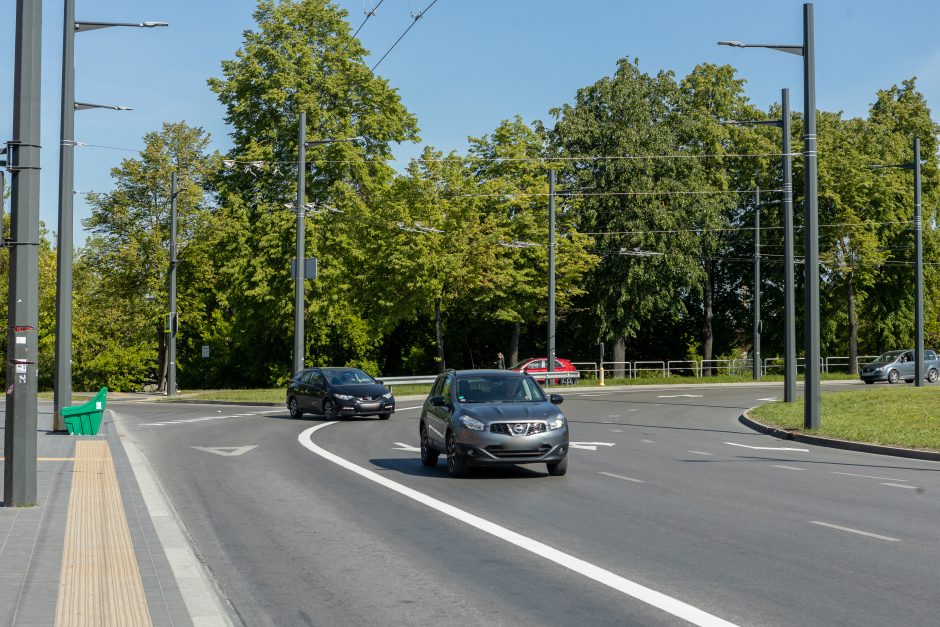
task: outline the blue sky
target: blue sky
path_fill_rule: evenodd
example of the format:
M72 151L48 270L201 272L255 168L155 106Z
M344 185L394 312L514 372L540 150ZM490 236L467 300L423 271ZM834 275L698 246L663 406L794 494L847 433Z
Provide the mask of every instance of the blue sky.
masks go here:
M792 108L802 110L802 63L799 57L767 50L718 47L717 40L735 39L753 43L801 43L802 2L795 0L662 0L654 3L623 0L438 0L376 70L398 90L404 103L418 118L422 141L443 150L465 150L467 137L488 134L504 119L520 114L526 121L550 119L548 109L572 101L577 89L612 73L619 58L637 58L643 71L673 70L679 78L701 62L733 65L747 82L746 95L762 109L779 99L781 87L790 87ZM89 144L138 149L143 135L167 121L185 120L210 132L216 147L224 151L230 146L223 110L206 85L206 78L220 75L220 61L232 57L241 44L243 30L253 27L254 0L76 0L77 20L170 22L169 29L101 29L76 35L76 100L134 107L134 111L77 111L75 140ZM936 37L940 3L924 0L820 0L814 3L817 56L817 107L863 117L878 91L915 75L937 118L940 105L940 42ZM41 218L50 230L56 229L62 33L62 2L45 0L43 10ZM374 64L430 0L386 0L359 34ZM0 7L0 140L11 138L15 1L5 0ZM110 170L134 152L84 146L76 149L75 190L108 191L111 187ZM378 0L339 0L354 30ZM75 198L77 244L83 240L80 220L89 214L81 194ZM395 151L401 162L420 153L420 147L408 145Z

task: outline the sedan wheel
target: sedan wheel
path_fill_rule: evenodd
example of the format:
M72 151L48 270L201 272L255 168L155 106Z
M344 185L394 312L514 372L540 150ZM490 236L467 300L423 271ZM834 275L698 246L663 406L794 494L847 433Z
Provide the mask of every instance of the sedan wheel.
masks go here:
M448 472L451 477L460 478L467 476L467 463L460 455L456 445L455 438L452 431L447 433L447 452Z
M899 382L899 374L897 370L890 370L888 377L888 382L891 384L895 384Z
M936 383L940 378L940 372L936 369L931 368L928 373L927 380L931 383Z
M335 405L333 401L329 399L325 399L323 403L323 415L326 420L331 421L337 419L337 414Z
M422 464L427 467L432 467L436 465L439 457L439 452L431 447L428 437L426 426L422 425L420 433L420 447Z
M296 397L291 397L288 401L288 409L292 418L299 419L303 416L303 412L299 408L299 406Z

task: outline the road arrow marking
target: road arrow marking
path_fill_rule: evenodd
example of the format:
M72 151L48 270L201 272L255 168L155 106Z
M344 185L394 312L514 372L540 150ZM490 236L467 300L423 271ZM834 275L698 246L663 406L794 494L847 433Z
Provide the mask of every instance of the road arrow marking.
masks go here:
M809 450L801 448L779 447L769 447L753 446L742 444L735 443L731 442L725 442L725 444L751 449L758 450L788 451L805 452L809 453Z
M393 447L393 450L399 450L411 452L420 452L420 448L416 447L400 442L396 442L397 447Z
M678 398L682 397L695 398L702 398L702 395L692 394L677 394L675 395L659 395L658 398Z
M569 442L569 447L573 448L596 451L598 446L602 446L611 447L615 445L615 443L599 442Z
M248 446L234 447L198 447L194 446L190 448L223 456L238 456L258 447L255 445L246 445Z

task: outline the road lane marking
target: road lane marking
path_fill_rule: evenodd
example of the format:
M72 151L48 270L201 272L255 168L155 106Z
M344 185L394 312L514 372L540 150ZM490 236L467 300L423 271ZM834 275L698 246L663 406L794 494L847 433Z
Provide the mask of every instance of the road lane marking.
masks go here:
M588 393L580 394L577 396L584 397L592 397L596 396L611 395L616 393L614 392L601 392L597 393L592 393L588 394Z
M417 502L468 525L477 531L484 532L620 592L689 622L700 625L730 626L735 625L691 605L620 576L614 573L485 519L391 480L373 471L361 467L322 448L313 442L312 436L318 430L337 423L333 421L311 427L298 434L300 444L315 454L365 478Z
M601 442L569 442L569 448L573 448L580 449L596 451L598 446L602 446L611 447L615 445L615 443Z
M655 443L655 441L648 439L643 439L642 442L647 443Z
M913 490L919 490L922 489L916 486L900 484L894 483L884 482L879 484L881 485L895 487Z
M414 446L399 442L394 443L399 446L393 448L393 450L399 450L411 452L420 452L420 448Z
M257 445L246 445L248 446L220 447L204 447L192 446L191 448L198 450L223 456L239 456L256 448L257 448Z
M618 418L622 416L619 414L612 414L607 416L609 417L607 418Z
M673 395L660 395L656 398L679 398L683 397L694 398L701 398L704 396L697 394L677 394Z
M725 444L756 450L790 451L801 452L809 452L809 449L786 447L770 447L754 446L730 442L725 442Z
M900 539L890 537L872 533L860 530L819 521L808 521L812 524L822 526L855 534L891 542L900 542Z
M628 410L628 411L632 412L639 411L639 409L637 408L633 408Z
M623 433L623 430L621 429L611 429L610 432L621 433Z
M690 450L686 452L688 452L694 454L706 456L712 456L715 454L708 452L694 450Z
M599 472L598 474L631 482L638 483L644 483L644 481L633 478L628 477L612 473L604 472Z
M801 468L783 465L772 465L773 468L783 469L790 470L806 470L802 468Z
M397 407L396 412L405 411L416 409L420 409L424 407L422 406L415 406L413 407L398 408Z
M765 398L759 398L755 400L760 401L765 401L770 402L774 401L778 401L781 399L778 397L769 397Z
M877 479L881 480L890 481L898 481L905 482L908 480L885 477L874 476L862 474L848 473L844 472L832 471L832 474L857 477Z

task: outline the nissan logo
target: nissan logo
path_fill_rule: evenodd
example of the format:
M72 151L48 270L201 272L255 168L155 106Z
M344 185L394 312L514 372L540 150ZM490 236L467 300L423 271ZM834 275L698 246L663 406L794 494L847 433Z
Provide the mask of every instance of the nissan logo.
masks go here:
M512 429L515 434L520 435L525 434L527 430L527 424L523 423L513 425Z

